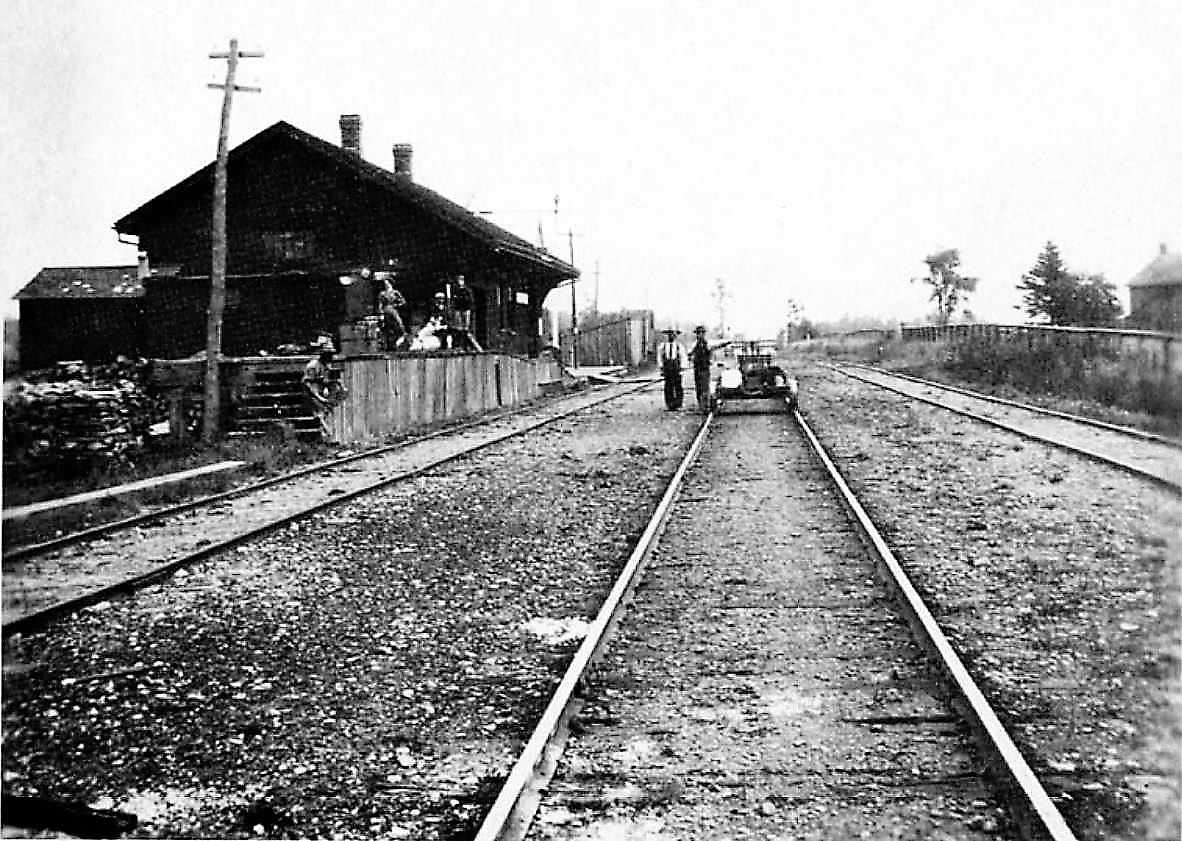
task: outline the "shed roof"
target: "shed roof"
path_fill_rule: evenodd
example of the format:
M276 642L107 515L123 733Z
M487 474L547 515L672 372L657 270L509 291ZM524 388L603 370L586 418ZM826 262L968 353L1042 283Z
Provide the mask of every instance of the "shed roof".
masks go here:
M1182 285L1182 254L1171 253L1167 250L1167 246L1163 243L1160 247L1160 253L1128 282L1128 287L1167 286Z
M229 152L229 162L250 156L253 151L276 137L282 137L303 145L338 165L352 170L397 198L408 202L442 222L480 241L493 250L510 254L527 261L559 278L574 278L579 276L578 270L531 243L497 226L489 221L405 176L399 176L364 159L360 155L318 138L284 121L279 121L250 138ZM198 188L205 189L212 184L215 164L209 164L117 221L114 226L118 233L136 234L148 218L164 210L186 192Z
M40 270L36 276L13 297L18 300L37 299L68 299L132 298L144 296L143 283L138 279L138 265L120 266L47 267Z

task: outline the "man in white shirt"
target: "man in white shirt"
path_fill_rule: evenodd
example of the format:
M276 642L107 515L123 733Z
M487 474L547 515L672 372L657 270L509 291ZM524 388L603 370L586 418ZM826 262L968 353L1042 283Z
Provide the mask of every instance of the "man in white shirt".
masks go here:
M672 329L665 329L664 333L667 339L658 346L657 361L665 382L665 397L667 409L674 410L681 408L684 396L682 382L682 369L686 367L688 362L686 352L676 340L679 331Z

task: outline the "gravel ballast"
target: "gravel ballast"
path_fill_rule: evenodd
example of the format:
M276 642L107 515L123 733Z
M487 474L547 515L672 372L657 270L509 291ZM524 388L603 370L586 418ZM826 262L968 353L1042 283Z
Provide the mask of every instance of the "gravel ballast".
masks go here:
M610 403L314 518L180 574L173 581L66 621L50 634L29 635L7 646L5 784L12 793L36 793L134 812L142 819L137 835L208 837L463 837L497 789L617 569L621 566L700 419L690 412L666 413L652 390Z
M1077 833L1083 838L1178 838L1179 778L1182 711L1179 690L1179 528L1182 506L1175 495L1111 468L816 368L802 372L803 410L926 599L940 622Z
M668 523L600 666L594 671L529 838L604 841L611 839L796 839L844 841L855 838L996 839L1017 837L965 724L946 701L938 671L926 660L819 463L786 415L747 414L717 418L672 507Z
M12 640L5 650L5 791L48 795L136 812L141 836L461 838L491 800L595 609L691 437L698 416L664 411L654 390L495 447L386 492L346 505L199 566L171 582L71 619L52 632ZM1177 838L1179 793L1179 500L1132 477L816 368L800 371L804 410L1081 838Z

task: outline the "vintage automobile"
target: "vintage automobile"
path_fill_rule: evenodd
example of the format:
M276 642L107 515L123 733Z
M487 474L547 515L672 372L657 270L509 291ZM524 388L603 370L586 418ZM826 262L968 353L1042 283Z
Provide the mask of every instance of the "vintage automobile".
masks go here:
M775 363L771 348L760 342L747 342L736 349L735 367L724 367L718 374L712 396L712 404L715 411L724 411L727 403L733 401L762 401L757 404L753 402L747 405L758 411L765 411L769 409L795 411L798 406L798 382Z

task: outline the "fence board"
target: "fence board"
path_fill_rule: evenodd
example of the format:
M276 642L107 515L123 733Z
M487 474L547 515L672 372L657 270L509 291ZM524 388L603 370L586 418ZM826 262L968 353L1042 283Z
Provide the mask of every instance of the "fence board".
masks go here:
M440 422L458 420L504 405L510 405L536 397L540 390L538 380L549 378L553 364L547 360L528 360L497 353L348 358L336 363L342 370L342 382L349 392L344 402L335 409L329 421L330 432L337 443L369 441ZM497 396L497 372L501 378L501 402Z

